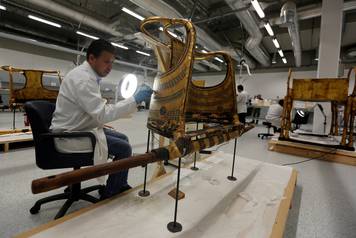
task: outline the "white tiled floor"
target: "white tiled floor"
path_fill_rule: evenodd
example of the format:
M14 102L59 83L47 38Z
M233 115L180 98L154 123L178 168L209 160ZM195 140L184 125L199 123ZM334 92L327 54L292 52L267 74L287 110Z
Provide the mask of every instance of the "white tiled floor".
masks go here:
M325 162L318 160L314 160L293 166L299 172L297 185L284 236L290 238L296 237L301 238L350 238L356 237L356 171L355 167L340 164ZM34 148L14 150L6 154L0 152L0 237L8 237L12 235L50 221L63 202L55 202L43 207L38 215L30 215L28 210L37 199L59 191L53 191L46 194L33 195L30 190L30 184L32 179L56 173L60 171L43 171L37 168L34 161ZM248 158L276 164L282 164L304 160L303 158L267 151L267 141L258 139L257 133L266 130L262 127L257 127L239 139L238 148L238 154ZM145 127L147 112L137 112L132 119L117 120L111 124L120 131L128 135L133 146L134 153L140 153L145 151L147 131ZM136 186L142 182L143 168L130 169L129 183ZM7 113L0 113L0 128L11 127L12 114ZM218 148L224 152L233 153L233 141L228 144ZM78 202L72 207L71 211L87 206L87 202ZM20 126L23 120L20 113L17 122ZM96 180L85 183L92 184ZM152 173L152 166L148 172Z

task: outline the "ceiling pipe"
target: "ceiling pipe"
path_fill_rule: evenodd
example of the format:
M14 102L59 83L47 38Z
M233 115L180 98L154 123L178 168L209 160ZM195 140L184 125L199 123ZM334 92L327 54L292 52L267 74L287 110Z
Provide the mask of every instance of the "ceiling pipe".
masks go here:
M116 37L122 37L123 35L122 33L115 30L111 24L111 27L91 17L56 3L48 0L24 0L27 2L35 5L49 10L57 13L60 15L65 16L82 24L92 27L97 30L108 33ZM77 51L62 47L50 44L42 45L46 43L32 41L28 41L25 37L24 40L28 43L43 46L43 47L50 48L62 51L79 55L83 55L83 52ZM123 61L116 60L115 62L124 65L154 71L158 71L155 69L130 63ZM129 40L139 44L140 45L145 45L145 42L140 40L135 37L131 37L133 38ZM193 67L200 71L207 71L207 69L197 64ZM206 65L216 69L220 69L222 68L213 67L207 64ZM128 39L130 36L124 36L124 39Z
M203 29L196 25L195 27L197 34L197 40L202 47L206 47L210 50L224 50L232 56L237 62L241 62L244 58L248 65L249 64L250 68L255 68L256 66L254 61L250 57L246 56L242 56L242 51L234 49L230 47L225 47L220 44L207 34ZM163 16L171 18L185 18L179 12L162 0L130 0L131 2L144 9L158 16Z
M2 32L0 32L0 37L3 38L13 40L30 44L50 49L68 53L77 55L81 55L85 56L86 54L85 52L76 50L52 44L50 44L35 40L15 35ZM149 71L157 72L158 70L154 68L149 67L136 64L120 60L116 60L113 62L118 64L146 70L151 70Z
M271 60L269 55L263 48L261 44L262 38L263 40L263 35L259 27L254 18L249 10L245 10L243 11L239 11L235 13L238 18L250 36L245 43L245 47L250 54L263 66L267 67L271 65ZM234 10L239 9L246 7L246 5L243 1L239 0L238 1L234 0L225 0L228 5Z
M304 7L300 9L297 9L298 19L301 20L312 19L310 18L320 17L321 15L321 4L318 4L318 5L310 7ZM344 2L343 11L355 10L356 8L356 1L347 1L349 2ZM280 17L277 17L269 19L270 24L273 25L278 25L282 24L281 18ZM260 26L261 28L264 26Z
M24 1L37 6L66 17L78 22L78 23L86 25L95 29L99 31L105 32L114 36L118 37L122 37L123 35L122 33L108 26L110 24L106 24L94 18L74 10L70 8L49 0L24 0Z
M296 68L301 66L301 57L302 53L301 46L299 31L298 16L295 2L291 1L288 1L282 6L280 15L281 21L281 27L288 27L288 32L291 39L294 54Z

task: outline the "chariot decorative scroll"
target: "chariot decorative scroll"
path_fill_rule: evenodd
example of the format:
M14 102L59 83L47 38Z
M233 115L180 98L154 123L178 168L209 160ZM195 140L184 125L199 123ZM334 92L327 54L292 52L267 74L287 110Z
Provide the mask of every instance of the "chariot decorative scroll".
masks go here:
M42 70L24 69L16 68L9 66L2 66L1 70L8 72L9 78L9 82L10 98L9 103L11 107L13 104L22 103L32 100L46 100L55 102L58 94L58 90L52 90L44 87L43 82L43 76L46 75L57 78L59 83L61 83L61 79L59 71L50 71ZM20 88L15 87L15 78L19 78L17 77L22 77L24 82L24 87Z

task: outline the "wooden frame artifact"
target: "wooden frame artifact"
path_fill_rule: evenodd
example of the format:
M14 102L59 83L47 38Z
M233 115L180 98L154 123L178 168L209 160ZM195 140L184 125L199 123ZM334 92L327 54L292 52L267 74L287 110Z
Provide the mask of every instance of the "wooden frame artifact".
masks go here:
M27 101L36 100L45 100L55 102L59 91L47 89L43 86L42 80L43 74L47 74L51 75L58 76L59 82L60 84L62 80L59 71L38 70L32 69L26 69L16 68L9 66L2 66L1 70L8 72L9 76L9 87L10 95L9 104L11 108L17 105L17 104L21 104ZM14 73L18 73L23 75L25 79L25 83L23 88L19 89L15 89L14 84Z
M205 53L195 51L196 35L195 29L193 25L190 21L183 19L172 19L160 17L150 17L142 22L141 26L141 30L144 34L143 36L153 48L157 57L160 73L155 79L153 88L154 92L152 97L148 119L147 127L151 130L174 141L178 141L184 138L186 144L190 144L189 153L197 151L200 151L201 147L209 147L239 136L252 127L246 127L239 122L236 103L236 92L234 62L230 55L222 51ZM200 87L194 84L192 80L192 72L194 61L204 60L221 56L225 61L227 65L227 71L225 79L218 85L210 87ZM200 122L206 123L206 127L202 130L190 132L185 132L185 124ZM184 28L186 33L185 39L180 39L176 38L170 33L169 28L175 28L178 27ZM157 28L164 29L161 33L165 35L166 42L162 41L147 29ZM200 141L193 141L192 138L197 136L207 138ZM182 152L176 153L176 157L184 156ZM216 126L208 127L208 123L214 123Z
M340 144L338 148L350 150L354 150L353 143L354 120L356 111L356 80L352 93L348 96L349 85L352 68L348 72L347 78L324 78L302 79L292 79L292 87L290 87L290 83L292 75L292 71L290 68L287 83L287 94L284 99L284 105L282 117L280 140L293 140L288 136L291 129L291 113L293 106L293 101L298 100L302 101L325 102L331 102L332 116L330 135L334 136L338 135L339 127L337 117L339 104L344 106L344 125ZM356 67L352 69L356 72Z

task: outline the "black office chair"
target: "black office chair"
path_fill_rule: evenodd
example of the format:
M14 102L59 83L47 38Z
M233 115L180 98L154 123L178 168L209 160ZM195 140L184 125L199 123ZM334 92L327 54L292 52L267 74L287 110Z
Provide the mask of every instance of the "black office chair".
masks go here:
M47 170L48 169L72 168L76 170L83 166L93 165L93 158L96 139L92 133L88 132L76 132L52 133L49 128L51 124L52 116L55 109L55 104L44 101L31 101L25 103L24 107L30 123L34 139L36 163L39 168ZM39 211L42 204L58 200L66 199L65 203L58 212L55 217L55 220L65 215L72 203L79 200L83 200L94 203L98 202L99 199L87 194L90 192L103 188L103 185L97 185L81 189L81 184L77 183L66 188L63 193L54 195L38 200L30 210L30 214L37 214ZM91 142L92 142L93 152L85 153L61 153L56 150L54 142L54 138L90 138Z
M266 138L267 140L268 138L269 137L275 135L271 133L270 132L270 131L272 127L274 131L275 129L275 127L269 122L263 122L262 124L266 126L267 128L267 133L258 133L258 137L262 139Z

